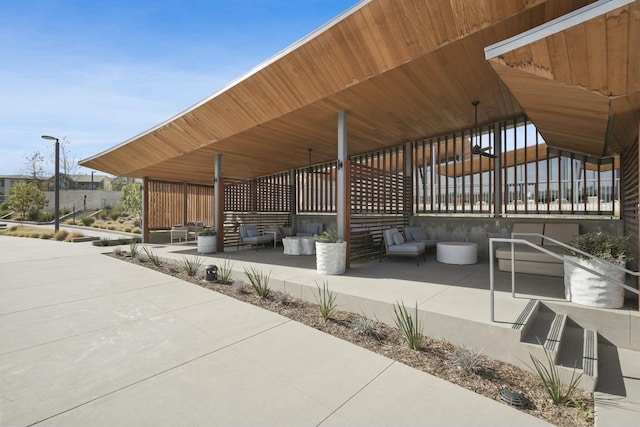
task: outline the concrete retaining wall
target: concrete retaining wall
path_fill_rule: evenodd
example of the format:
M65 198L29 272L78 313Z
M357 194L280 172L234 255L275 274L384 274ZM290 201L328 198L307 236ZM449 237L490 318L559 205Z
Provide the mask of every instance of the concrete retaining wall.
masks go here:
M60 202L60 208L72 210L75 203L76 210L84 208L85 195L86 197L86 210L92 210L108 208L112 208L116 206L120 199L121 192L117 191L91 190L62 190L59 192ZM45 210L53 211L55 202L54 203L55 191L45 191L45 196L49 202Z

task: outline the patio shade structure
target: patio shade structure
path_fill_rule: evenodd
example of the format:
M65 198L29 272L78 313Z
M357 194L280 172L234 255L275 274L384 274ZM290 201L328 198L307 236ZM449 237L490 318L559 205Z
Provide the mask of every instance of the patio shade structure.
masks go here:
M467 2L412 0L374 0L362 2L203 101L159 125L108 150L80 162L84 166L121 176L140 177L208 184L212 181L215 155L223 155L221 177L252 178L306 166L310 147L316 162L336 159L337 134L336 117L339 111L348 111L348 156L474 127L474 113L469 107L472 100L480 100L479 125L528 114L550 147L602 157L627 150L638 137L640 106L640 1L575 1L559 0L515 1L482 0Z

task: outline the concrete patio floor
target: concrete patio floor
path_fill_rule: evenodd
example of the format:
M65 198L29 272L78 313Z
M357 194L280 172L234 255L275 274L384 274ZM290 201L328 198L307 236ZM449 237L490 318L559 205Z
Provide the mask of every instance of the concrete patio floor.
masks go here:
M155 425L301 425L320 426L349 425L439 425L547 425L543 421L283 317L152 270L101 255L114 249L83 243L76 244L0 236L0 425ZM444 311L452 307L481 322L489 322L486 284L476 279L483 275L483 264L435 269L433 255L418 267L401 259L356 265L344 276L328 278L331 287L342 294L344 306L359 304L364 312L377 305L399 300ZM309 296L312 283L324 279L313 271L313 257L289 259L289 265L271 264L270 257L282 257L281 250L240 251L233 260L239 264L260 262L272 268L272 278L293 295ZM506 321L527 298L516 298L514 307L507 306L505 293L500 291L496 317ZM193 247L152 245L161 256L180 258ZM474 294L487 303L480 305Z

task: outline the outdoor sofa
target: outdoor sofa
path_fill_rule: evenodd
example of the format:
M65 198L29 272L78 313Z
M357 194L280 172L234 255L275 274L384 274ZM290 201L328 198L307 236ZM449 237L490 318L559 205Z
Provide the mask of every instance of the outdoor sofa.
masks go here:
M521 244L514 244L515 269L516 273L524 273L560 277L564 277L564 266L563 261L529 246ZM539 233L564 243L566 243L579 233L579 225L575 223L515 223L512 230L513 233ZM495 255L498 260L498 270L511 272L511 243L505 243L496 248ZM523 239L540 246L547 250L562 256L564 248L542 237L530 236L514 236L514 238Z
M415 241L411 242L407 242L404 237L397 228L391 228L383 231L384 249L387 256L407 256L416 257L417 265L419 265L419 261L420 255L425 256L425 243ZM381 253L380 262L382 261L382 255Z

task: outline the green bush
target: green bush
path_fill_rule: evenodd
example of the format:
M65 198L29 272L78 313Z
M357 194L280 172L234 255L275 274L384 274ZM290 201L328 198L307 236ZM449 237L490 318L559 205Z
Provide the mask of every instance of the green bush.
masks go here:
M336 306L336 294L328 288L328 284L325 280L321 288L317 282L316 284L318 292L314 296L319 306L320 312L322 317L325 322L329 320L330 317Z
M95 218L91 216L86 216L81 219L82 223L86 226L89 226L95 222Z

